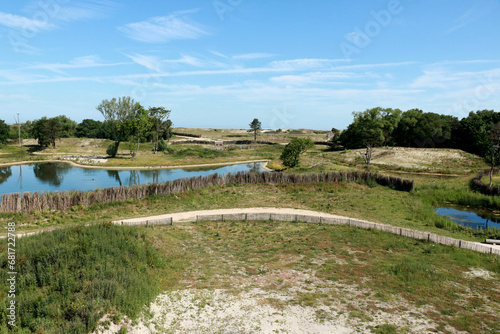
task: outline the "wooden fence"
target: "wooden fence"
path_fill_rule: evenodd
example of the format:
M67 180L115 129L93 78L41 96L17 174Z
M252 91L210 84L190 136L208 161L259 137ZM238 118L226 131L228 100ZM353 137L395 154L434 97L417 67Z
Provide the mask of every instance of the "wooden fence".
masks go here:
M34 212L44 210L64 210L78 205L89 206L99 203L103 204L112 202L125 201L132 198L141 199L154 195L165 195L183 192L193 189L217 185L232 184L274 184L303 183L359 181L373 180L381 185L402 191L411 191L413 187L413 180L405 179L399 177L389 176L363 171L353 171L349 172L300 174L286 173L276 173L260 172L256 173L244 172L230 173L221 175L216 173L206 176L179 179L158 184L136 185L128 187L111 187L88 192L76 191L19 193L5 194L1 196L0 205L0 212Z
M239 221L276 221L291 222L296 221L310 223L332 225L346 225L368 230L377 230L410 238L448 246L453 246L459 248L466 249L487 254L500 255L500 248L494 246L436 235L430 233L403 228L343 217L327 217L320 215L306 215L284 214L262 213L241 213L237 214L198 215L195 222ZM122 224L120 221L116 224ZM142 223L135 223L139 225Z
M171 134L181 136L197 138L200 138L201 136L200 134L196 134L184 133L175 131L171 131Z

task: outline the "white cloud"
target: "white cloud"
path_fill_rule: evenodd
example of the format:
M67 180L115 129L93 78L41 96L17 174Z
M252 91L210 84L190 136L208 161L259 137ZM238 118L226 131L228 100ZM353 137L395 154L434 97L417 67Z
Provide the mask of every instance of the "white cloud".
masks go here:
M455 71L445 68L436 68L438 69L424 70L422 75L417 78L411 83L410 87L414 88L431 89L436 89L436 88L450 91L462 89L473 88L479 86L487 86L498 85L500 78L500 68L484 70L482 71Z
M107 16L108 14L116 5L115 3L108 1L101 1L93 0L95 1L83 2L75 3L75 6L61 6L60 11L54 16L59 20L68 22L75 21L82 21L102 18Z
M228 59L229 57L219 52L215 51L211 50L213 51L210 51L211 53L215 55L223 58Z
M484 15L490 13L494 8L498 6L498 1L492 0L482 0L477 3L454 21L455 22L454 26L453 26L446 31L446 34L449 34L457 30L478 20Z
M330 68L334 63L343 62L347 61L343 59L338 60L326 59L293 59L295 60L274 61L270 63L271 67L280 69L293 71L294 70L306 70L311 69Z
M183 39L197 39L208 34L201 26L195 23L190 23L186 17L182 16L185 12L180 13L174 13L168 16L150 18L149 20L128 24L117 29L132 39L148 43L165 43L172 40Z
M231 58L236 59L248 60L257 59L268 58L276 56L274 54L264 53L246 53L248 54L243 54L234 56Z
M30 69L44 69L56 72L63 72L60 70L67 69L90 68L93 67L103 67L123 65L125 63L103 63L99 57L95 55L90 55L88 56L77 57L73 59L68 63L54 63L38 64L28 67Z
M47 22L35 19L31 19L26 17L7 13L0 12L0 24L13 29L27 31L32 32L36 32L44 30L48 30L54 28L54 25Z
M161 65L162 61L157 57L156 56L144 55L137 54L129 55L125 55L134 61L134 62L147 68L155 72L160 72L161 70Z
M271 82L282 85L293 85L297 86L300 85L323 84L331 85L334 84L346 84L346 79L352 79L362 77L362 76L354 73L344 72L313 72L300 75L286 75L269 78Z
M70 61L70 64L74 65L76 67L88 67L99 66L101 65L101 61L99 57L95 55L91 55L87 56L77 57Z
M184 64L193 66L198 67L205 65L205 61L195 57L186 55L182 55L180 59L173 59L163 60L164 63L177 64Z

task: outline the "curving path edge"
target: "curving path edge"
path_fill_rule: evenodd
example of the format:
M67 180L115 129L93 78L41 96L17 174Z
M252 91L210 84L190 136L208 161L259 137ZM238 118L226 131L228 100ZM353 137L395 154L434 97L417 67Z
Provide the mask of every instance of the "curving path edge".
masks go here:
M288 221L300 221L308 223L335 225L346 225L366 229L373 229L420 240L425 240L444 245L467 249L483 253L490 254L500 255L500 246L467 241L404 228L345 217L316 211L290 208L261 207L259 208L245 208L223 209L193 211L152 216L112 221L116 225L142 226L165 225L171 225L175 222L230 221L261 221L265 220Z

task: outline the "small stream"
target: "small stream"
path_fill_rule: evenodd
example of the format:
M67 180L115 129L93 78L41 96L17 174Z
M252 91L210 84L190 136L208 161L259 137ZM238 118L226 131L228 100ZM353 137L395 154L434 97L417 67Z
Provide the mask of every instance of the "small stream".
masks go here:
M500 216L494 213L489 210L477 210L466 207L454 206L452 207L438 207L435 211L438 215L446 217L458 224L464 226L477 230L483 229L494 228L500 229Z

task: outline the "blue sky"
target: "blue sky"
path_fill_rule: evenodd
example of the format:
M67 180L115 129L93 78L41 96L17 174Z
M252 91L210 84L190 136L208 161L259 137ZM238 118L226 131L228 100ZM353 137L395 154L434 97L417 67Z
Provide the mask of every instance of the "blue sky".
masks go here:
M104 119L95 108L102 100L129 95L144 106L163 106L172 110L171 119L177 127L247 128L253 118L259 118L264 128L283 128L344 129L352 120L352 112L379 106L403 109L419 108L425 111L464 117L472 110L500 108L500 0L414 0L354 1L312 0L168 0L162 1L52 0L2 2L0 7L0 119L13 123L13 115L20 113L22 121L64 115L78 122L86 118Z

